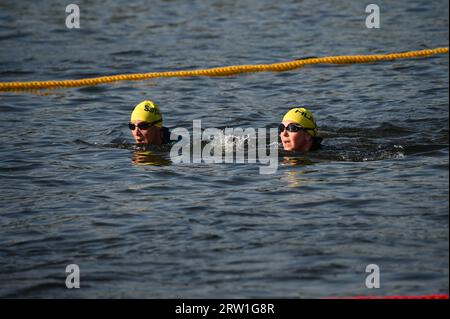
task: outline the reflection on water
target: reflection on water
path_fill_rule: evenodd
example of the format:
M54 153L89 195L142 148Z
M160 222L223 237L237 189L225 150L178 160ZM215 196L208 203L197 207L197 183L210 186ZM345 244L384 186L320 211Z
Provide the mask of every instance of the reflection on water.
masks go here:
M305 171L291 170L285 173L281 178L281 180L287 184L285 185L292 188L296 188L304 186L308 184L308 180L307 176L303 176L307 173Z
M150 151L134 151L132 155L132 160L133 164L138 165L142 165L163 166L167 166L172 164L171 160L166 159L160 155L156 155L154 154Z
M279 161L280 165L296 166L300 166L313 165L314 163L311 159L305 156L292 157L288 156L285 156Z

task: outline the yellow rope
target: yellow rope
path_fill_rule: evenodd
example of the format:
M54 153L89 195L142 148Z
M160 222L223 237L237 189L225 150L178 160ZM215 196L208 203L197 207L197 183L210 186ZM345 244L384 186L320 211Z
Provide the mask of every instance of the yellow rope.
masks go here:
M0 82L0 91L21 90L74 87L89 86L119 81L134 80L143 80L162 77L182 77L205 76L227 76L244 73L261 72L281 72L296 69L306 65L323 64L343 64L366 63L388 60L404 59L409 58L431 56L431 55L448 53L448 47L441 47L443 48L430 49L400 53L369 55L335 56L316 58L311 58L271 64L251 65L240 65L205 69L144 73L115 75L75 80L45 81L15 82Z

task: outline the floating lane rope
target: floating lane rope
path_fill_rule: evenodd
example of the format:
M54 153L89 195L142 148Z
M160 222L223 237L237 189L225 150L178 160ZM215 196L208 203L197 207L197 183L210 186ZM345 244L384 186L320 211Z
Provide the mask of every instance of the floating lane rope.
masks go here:
M372 55L359 55L335 56L316 58L311 58L271 64L247 65L240 65L194 70L189 70L158 72L127 74L114 75L74 80L44 81L12 82L0 82L0 91L45 89L89 86L120 81L130 81L145 80L154 78L173 77L220 76L228 76L245 73L264 72L283 72L299 68L306 65L325 64L347 64L370 63L380 61L403 59L429 56L439 54L446 54L449 50L447 46L441 48L429 49L399 53L382 54Z

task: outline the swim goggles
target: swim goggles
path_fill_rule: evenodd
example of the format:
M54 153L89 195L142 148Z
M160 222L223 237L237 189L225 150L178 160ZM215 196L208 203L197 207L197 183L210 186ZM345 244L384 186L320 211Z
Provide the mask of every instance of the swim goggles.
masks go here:
M152 126L162 121L162 119L159 119L159 120L152 122L141 122L136 125L137 124L129 123L128 125L129 129L133 131L138 127L140 131L141 130L146 130L150 128Z
M278 132L280 133L284 132L285 128L288 132L298 132L301 130L312 130L312 128L305 128L297 124L291 123L286 126L285 125L281 123L278 127Z

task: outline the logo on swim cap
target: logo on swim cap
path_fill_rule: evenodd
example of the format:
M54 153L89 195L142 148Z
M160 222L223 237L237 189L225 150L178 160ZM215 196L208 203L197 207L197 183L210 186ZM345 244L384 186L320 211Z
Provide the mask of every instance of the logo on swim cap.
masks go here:
M152 101L148 100L145 100L136 105L131 115L131 122L138 120L141 121L150 122L154 122L160 120L162 120L162 115L157 104ZM155 126L162 127L162 121L160 122L155 124Z
M155 104L153 102L151 105L148 103L146 103L144 107L144 109L145 111L153 113L157 115L161 115L160 111L159 110Z
M312 114L308 109L304 108L293 108L285 114L282 121L286 121L289 120L294 122L300 125L312 136L316 136L317 134L317 125Z

